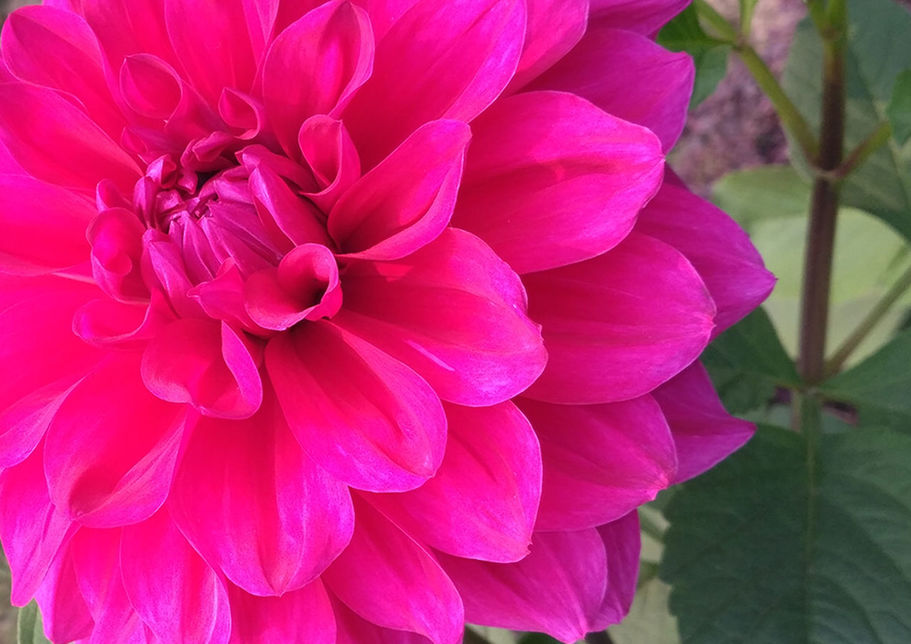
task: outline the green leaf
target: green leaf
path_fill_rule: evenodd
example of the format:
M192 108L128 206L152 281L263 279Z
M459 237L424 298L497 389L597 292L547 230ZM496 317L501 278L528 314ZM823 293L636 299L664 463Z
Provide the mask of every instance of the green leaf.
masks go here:
M743 320L720 335L703 353L702 359L728 411L732 413L743 413L766 405L774 394L777 386L799 387L801 382L793 363L780 343L777 333L767 313L762 309L757 309Z
M728 57L731 49L728 44L711 37L701 28L695 8L689 6L662 29L658 36L658 43L673 52L685 51L693 57L696 72L694 89L689 108L694 108L714 92L716 87L726 74Z
M898 74L911 66L911 12L891 0L848 0L849 26L846 56L846 150L851 150L887 120L887 109ZM892 138L888 143L877 150L860 169L854 172L844 184L841 192L844 204L863 209L881 218L907 238L911 240L911 145L902 146ZM819 129L821 92L822 42L808 18L798 26L781 84L813 128ZM799 147L791 144L794 161L806 166L806 160L799 159Z
M669 606L678 619L682 644L900 644L911 640L911 437L891 431L871 430L819 436L819 447L811 453L804 435L773 427L763 427L745 448L707 474L683 485L668 507L669 526L660 576L673 586Z
M44 634L40 613L36 602L33 601L19 610L17 628L17 644L51 644Z
M797 173L791 166L781 165L769 165L732 172L722 177L713 187L713 199L720 208L728 212L739 222L748 227L755 222L771 218L804 216L809 212L810 192L810 184Z
M897 77L890 101L886 111L891 122L893 138L900 145L905 144L911 137L911 69L906 69Z
M896 414L911 418L911 330L901 333L876 353L855 367L826 381L820 388L825 394L837 400L851 403L860 408L888 414Z

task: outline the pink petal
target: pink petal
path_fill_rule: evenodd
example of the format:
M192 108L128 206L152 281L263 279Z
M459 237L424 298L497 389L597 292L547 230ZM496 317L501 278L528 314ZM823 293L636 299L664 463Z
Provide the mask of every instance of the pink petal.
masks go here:
M671 244L687 257L702 277L717 307L715 335L734 324L754 309L772 292L776 278L765 268L761 257L742 228L726 214L707 201L678 186L666 181L657 195L640 215L636 230Z
M429 123L420 128L378 165L360 179L342 196L329 215L328 230L342 251L351 257L375 260L388 260L401 258L430 242L442 232L451 218L462 173L465 151L471 137L471 131L464 122L443 120Z
M590 0L527 0L527 25L525 43L515 76L510 84L510 88L518 89L547 69L569 52L582 37L586 30Z
M525 37L525 0L468 0L457 4L435 0L418 0L392 27L377 47L373 74L357 94L345 112L344 120L357 144L364 166L369 168L385 156L411 133L423 124L441 118L469 121L483 111L503 90L515 72Z
M199 319L181 319L170 324L151 342L144 352L142 362L142 379L149 391L163 400L175 403L190 403L203 414L223 418L248 418L256 412L262 402L263 388L255 355L258 351L247 338L224 323Z
M84 525L96 527L112 527L138 522L153 514L164 501L168 493L187 416L186 408L163 402L148 393L139 378L138 355L124 353L110 358L77 385L60 407L48 430L44 458L51 499L61 512Z
M400 19L410 8L416 4L417 0L360 0L359 4L367 10L376 41L378 42L384 38L394 23Z
M91 260L92 274L95 281L112 299L130 301L143 300L149 298L149 289L143 278L141 267L143 225L133 211L118 207L102 211L92 221L85 232L85 236L91 246Z
M21 80L59 90L76 97L85 108L87 113L113 137L118 137L125 124L124 118L117 108L107 86L99 43L91 29L81 17L70 12L45 6L23 7L9 15L3 26L1 42L3 57L11 72Z
M611 116L577 96L555 92L535 92L516 95L498 102L473 124L474 136L454 224L477 234L520 273L547 269L594 257L615 246L628 234L640 209L661 185L663 159L659 143L651 132Z
M317 580L300 589L287 593L281 597L257 597L229 584L229 594L231 601L233 630L230 644L274 644L279 643L336 644L336 622L331 603L321 581Z
M83 14L97 36L106 55L111 69L118 70L126 56L142 52L156 56L173 65L178 61L171 46L165 25L163 0L81 0Z
M694 79L694 67L691 57L685 53L671 53L645 37L631 32L607 27L604 21L599 21L590 27L582 41L566 56L530 85L530 89L545 89L567 91L585 98L611 114L649 128L661 139L663 151L670 150L683 130Z
M192 641L213 644L227 644L231 630L231 618L227 592L215 573L189 545L164 509L144 522L124 528L120 548L120 556L123 584L132 606L155 635L164 642Z
M280 245L290 250L289 240L295 245L313 242L331 246L332 243L326 231L324 215L312 204L298 196L274 169L266 163L252 169L249 183L254 204L266 230L272 229L272 235Z
M268 399L259 414L243 422L202 419L190 440L175 482L172 504L174 516L183 533L210 564L246 591L258 595L278 595L303 587L319 575L347 544L353 529L354 517L348 489L320 469L304 454L287 427L275 402Z
M94 622L78 585L70 547L60 549L44 581L35 596L40 609L44 630L48 638L54 642L70 642L90 637Z
M429 385L408 367L363 340L329 323L319 322L299 326L272 339L266 348L266 365L285 415L300 443L314 460L338 479L358 489L381 492L402 491L418 487L436 472L442 460L446 437L446 422L441 403Z
M574 642L593 630L592 622L597 616L607 590L608 562L603 541L595 529L576 532L535 533L530 555L520 562L508 564L496 564L441 555L441 563L456 585L465 603L466 622L524 631L544 632L564 642Z
M93 194L97 183L103 179L110 179L124 193L131 194L139 173L136 163L95 123L85 113L53 90L23 83L0 83L0 139L20 165L32 175L41 180Z
M599 20L612 27L631 31L649 36L654 36L658 30L684 9L689 4L690 0L590 0L592 21Z
M333 644L427 644L429 640L422 635L405 631L383 628L364 619L351 610L340 601L335 600L333 604L337 625L338 635Z
M382 627L424 635L435 644L455 644L461 641L464 623L462 601L452 583L431 555L370 506L362 502L356 503L357 521L351 543L324 575L324 579L332 592L353 611L366 620Z
M624 242L608 253L583 263L524 276L529 295L531 317L543 324L545 345L549 354L549 362L542 376L527 392L534 399L567 404L587 404L628 400L649 392L675 375L695 360L707 344L712 330L715 308L704 285L692 265L677 251L667 244L633 232Z
M88 302L74 313L72 328L74 333L85 342L101 348L109 348L114 345L121 349L142 349L150 339L174 319L173 311L168 307L160 293L156 292L152 294L150 303L135 302L131 303L118 302L109 298L101 298Z
M20 606L27 604L42 583L60 547L76 531L71 521L51 503L43 466L43 449L39 448L20 464L0 472L0 533L12 578L11 603Z
M501 562L519 561L527 554L541 493L541 450L531 425L511 402L489 407L473 408L448 405L449 437L443 463L435 476L418 489L400 494L372 495L367 499L394 522L421 543L450 554L467 558Z
M298 133L304 120L315 114L337 114L347 103L354 91L370 77L373 64L374 44L367 13L347 0L333 0L309 12L288 27L273 41L266 58L263 70L263 95L268 116L285 151L290 156L299 158ZM288 82L293 78L306 79L306 82Z
M207 99L210 105L215 106L224 87L228 87L245 92L251 90L257 63L253 53L242 4L238 2L218 3L200 3L195 0L164 0L164 10L166 29L175 54L192 85ZM217 62L213 61L213 52L217 53Z
M745 444L753 435L755 428L753 424L729 415L722 405L707 373L700 363L696 363L655 391L654 395L666 417L675 441L679 462L679 466L675 483L689 479L709 469Z
M258 332L263 330L255 324L249 316L244 306L244 281L235 261L229 258L223 264L214 278L203 282L192 288L188 292L189 297L197 302L209 317L226 322L231 327Z
M304 122L299 131L298 142L304 160L311 169L320 188L319 192L304 195L312 201L324 212L329 212L338 200L362 174L358 153L353 141L342 122L323 115L315 115Z
M624 517L599 527L598 531L603 541L607 555L608 579L607 591L596 618L593 622L594 630L603 630L609 626L620 622L629 612L635 595L639 569L641 540L638 516L637 512L631 512Z
M649 395L629 401L598 405L557 405L522 399L519 406L531 422L540 439L544 466L543 493L536 526L537 530L576 530L594 527L618 519L644 503L653 500L659 491L667 487L676 473L676 456L673 438L659 406Z
M475 236L449 228L438 239L419 251L398 262L349 264L345 273L345 309L336 321L413 368L430 383L441 397L461 404L488 405L507 400L529 386L543 371L546 359L539 328L525 316L526 298L519 278Z
M217 108L219 114L229 128L230 132L242 140L253 140L265 129L265 111L261 103L255 98L243 92L229 88L224 88L218 102Z

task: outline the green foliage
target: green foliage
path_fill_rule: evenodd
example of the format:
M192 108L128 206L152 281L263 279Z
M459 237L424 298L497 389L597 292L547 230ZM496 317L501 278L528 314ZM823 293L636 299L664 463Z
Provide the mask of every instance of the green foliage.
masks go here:
M17 644L50 644L48 639L44 635L40 613L36 602L33 601L19 610L17 628Z
M660 576L673 585L670 607L678 617L682 644L720 644L749 642L753 644L898 644L911 641L911 538L911 437L894 432L874 430L820 436L819 448L811 447L802 435L772 427L763 427L748 446L704 476L682 486L666 511L670 522Z
M695 84L690 106L692 108L696 107L712 93L725 75L730 48L727 43L711 37L701 27L695 10L691 5L664 27L658 37L659 44L672 51L685 51L693 57L696 73Z
M911 69L906 69L897 77L890 101L886 110L891 124L893 136L897 144L904 145L911 137Z

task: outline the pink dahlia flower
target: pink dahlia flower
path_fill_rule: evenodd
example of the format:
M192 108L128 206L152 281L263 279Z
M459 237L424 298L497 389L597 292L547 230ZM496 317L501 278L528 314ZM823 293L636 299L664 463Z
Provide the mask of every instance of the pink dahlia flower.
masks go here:
M278 0L58 0L12 13L3 28L0 94L0 302L0 469L0 536L12 570L16 605L37 597L49 637L57 643L458 642L466 622L551 633L566 642L622 619L634 592L639 542L635 509L669 484L704 470L746 441L753 428L726 415L696 359L711 337L758 305L773 283L742 230L664 171L663 155L682 130L693 75L689 58L660 49L650 36L686 3L680 0Z

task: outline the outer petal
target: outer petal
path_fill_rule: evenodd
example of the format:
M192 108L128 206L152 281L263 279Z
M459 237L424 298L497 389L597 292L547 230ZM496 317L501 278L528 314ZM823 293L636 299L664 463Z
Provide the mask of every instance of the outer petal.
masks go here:
M441 555L441 563L456 585L465 603L466 622L525 631L539 631L547 633L565 642L574 642L593 630L592 623L597 616L607 590L608 562L604 544L597 531L592 529L578 532L536 533L529 556L519 562L510 564L495 564Z
M124 529L120 546L120 558L123 583L131 604L151 630L162 642L190 641L211 644L226 644L232 628L227 592L215 573L190 546L165 509L146 521Z
M752 423L730 416L723 407L705 369L699 363L695 363L676 377L655 391L654 396L659 403L671 429L677 449L679 466L675 483L694 477L710 468L746 443L753 435L755 427Z
M522 399L519 406L530 420L540 440L544 466L544 481L541 507L536 524L536 530L574 530L595 527L622 517L640 505L651 500L674 479L677 464L673 438L659 406L649 395L629 401L599 405L557 405Z
M11 603L20 606L27 604L42 583L60 547L75 532L71 521L51 503L43 469L43 451L40 447L28 459L16 466L0 472L0 535L12 575Z
M147 392L139 377L139 357L131 353L111 357L76 386L61 406L48 429L44 460L52 501L62 513L84 525L103 527L126 525L140 521L153 514L164 501L168 493L187 416L185 407L162 402Z
M405 631L383 628L364 619L359 616L337 599L332 603L336 618L338 631L338 637L333 644L428 644L427 638L419 634Z
M690 0L591 0L591 17L601 20L615 28L619 28L650 36L656 34L660 28L678 14L689 4Z
M233 624L231 644L336 644L336 620L330 600L321 581L316 580L303 588L287 593L281 597L256 597L233 585L229 585Z
M96 212L91 201L64 189L23 176L0 175L0 225L4 231L0 241L0 264L4 271L29 274L62 269L84 262L88 259L89 249L85 236L86 227Z
M682 255L667 244L633 232L623 243L608 253L589 261L550 271L525 276L532 318L543 324L545 345L549 353L549 363L542 376L528 391L529 398L571 404L586 404L627 400L647 393L673 376L695 360L707 344L713 326L714 306L704 285L693 267Z
M169 40L165 24L164 9L162 0L80 0L83 14L97 36L108 59L111 69L118 70L125 57L132 54L143 52L159 57L173 65L177 64L177 57L174 53Z
M599 534L604 542L608 563L608 588L593 624L595 630L602 630L621 621L629 612L635 594L639 568L641 542L638 513L631 512L624 517L598 528Z
M368 79L372 71L374 44L367 13L347 0L333 0L309 12L284 30L273 42L265 61L263 71L263 96L268 115L282 146L290 156L299 158L300 150L297 144L298 132L304 120L315 114L327 114L338 111L346 104L352 93ZM288 82L295 79L307 79L302 82Z
M342 252L352 257L374 260L389 260L403 257L432 241L444 230L452 215L461 178L465 152L471 136L470 127L459 121L440 120L422 126L384 160L353 185L339 200L329 215L328 230Z
M23 83L6 83L0 86L0 139L19 164L32 175L41 180L93 194L97 183L102 179L111 179L123 193L130 194L139 175L137 164L96 124L84 112L53 90Z
M662 176L663 158L657 138L645 129L613 117L579 97L559 92L533 92L516 95L498 102L473 124L475 139L470 150L463 187L453 223L480 236L520 273L547 269L594 257L615 246L628 234L641 207L657 192Z
M523 44L525 31L525 0L467 0L459 3L420 0L398 20L378 45L373 75L357 94L345 112L344 119L352 134L366 167L371 167L423 123L442 118L469 121L483 111L503 90L515 71Z
M516 89L521 87L562 58L582 37L586 30L589 7L589 0L527 0L527 25L525 43L515 76L509 87Z
M190 440L174 485L172 508L177 523L193 545L213 566L246 591L258 595L278 595L303 587L320 574L347 544L353 528L354 518L348 490L312 463L300 449L283 420L280 412L270 395L259 414L246 421L227 422L207 419L201 421Z
M527 388L540 374L546 362L546 355L538 327L525 316L526 296L518 277L476 237L459 230L448 229L435 242L402 260L388 263L352 263L344 274L345 306L337 321L413 368L430 383L441 397L461 404L488 405L506 400Z
M427 383L402 363L362 340L328 323L319 322L297 328L272 339L266 349L266 365L286 418L301 444L317 463L339 479L356 488L372 491L400 491L416 488L435 473L442 459L446 437L446 422L441 403Z
M363 618L380 626L424 635L435 644L455 644L461 641L464 623L462 601L448 577L430 555L374 509L364 503L358 503L356 528L351 544L323 576L331 591L352 610Z
M686 256L697 270L708 288L717 307L715 335L737 322L761 303L772 292L776 278L766 270L761 257L742 228L726 214L708 202L685 189L666 181L657 195L641 214L636 230L671 244Z
M529 89L547 89L567 91L582 96L613 115L647 127L659 136L665 151L670 149L683 131L694 79L694 67L691 57L685 53L671 53L645 37L628 31L609 28L604 21L599 21L590 27L582 40L572 51L530 85Z
M35 597L40 609L45 633L52 642L71 642L90 637L94 622L79 587L74 568L72 553L68 546L59 550L53 564Z
M449 432L446 454L437 475L416 490L396 495L371 495L368 500L420 542L450 554L467 558L501 562L518 561L527 554L541 493L541 453L535 433L528 421L511 402L490 407L474 408L447 405Z

